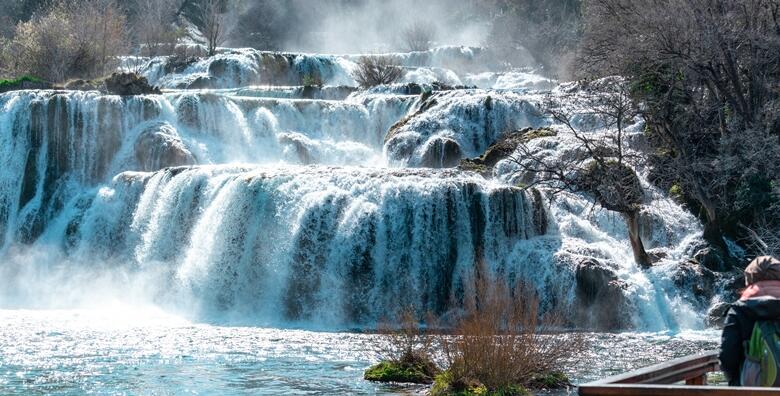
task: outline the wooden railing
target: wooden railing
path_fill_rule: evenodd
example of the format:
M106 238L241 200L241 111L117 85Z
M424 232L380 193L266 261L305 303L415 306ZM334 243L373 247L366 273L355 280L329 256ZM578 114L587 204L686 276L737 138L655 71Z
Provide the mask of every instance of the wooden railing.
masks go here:
M579 389L579 396L604 395L621 396L654 395L662 396L671 395L679 396L698 395L719 396L736 395L777 395L780 389L715 386L707 386L707 373L720 370L716 351L709 351L688 356L655 365L581 385Z

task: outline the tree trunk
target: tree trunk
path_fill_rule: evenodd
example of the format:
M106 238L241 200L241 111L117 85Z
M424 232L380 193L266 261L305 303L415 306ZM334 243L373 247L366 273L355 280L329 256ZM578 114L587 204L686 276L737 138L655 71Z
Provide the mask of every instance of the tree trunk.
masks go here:
M635 261L635 263L644 269L651 267L651 261L649 256L645 250L640 234L640 230L638 218L638 211L633 211L635 212L624 213L628 228L630 241Z

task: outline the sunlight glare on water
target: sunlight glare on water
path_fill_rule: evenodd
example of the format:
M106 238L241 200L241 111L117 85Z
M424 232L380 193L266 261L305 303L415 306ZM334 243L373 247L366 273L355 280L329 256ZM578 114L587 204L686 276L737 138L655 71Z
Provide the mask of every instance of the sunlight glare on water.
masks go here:
M90 392L100 394L380 394L419 393L426 388L374 384L362 379L363 370L380 358L375 349L378 339L375 335L344 332L317 332L305 330L286 330L252 327L233 327L190 322L154 308L108 305L97 309L64 310L0 310L0 386L5 394L81 394ZM714 347L717 334L713 331L690 331L676 334L664 333L594 333L588 335L589 347L582 360L569 368L575 382L586 381Z

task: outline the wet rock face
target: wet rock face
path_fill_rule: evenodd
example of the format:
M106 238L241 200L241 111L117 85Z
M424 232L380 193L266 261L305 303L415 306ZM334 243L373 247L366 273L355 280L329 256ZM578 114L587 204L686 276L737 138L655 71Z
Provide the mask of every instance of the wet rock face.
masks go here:
M193 155L186 147L172 126L166 123L159 123L151 126L144 130L138 137L135 143L134 148L135 156L141 171L155 171L163 168L196 164L197 162Z
M708 246L701 249L694 254L694 259L700 264L706 268L712 271L724 271L727 267L725 262L719 249Z
M694 297L701 301L709 301L714 295L716 291L716 275L711 271L695 261L688 261L680 264L672 275L672 279L676 286L681 289L690 291Z
M298 139L291 135L280 135L278 138L279 143L283 146L290 148L297 158L297 159L301 164L306 165L314 163L315 159L312 155L309 149L304 142Z
M708 309L705 320L705 324L710 327L715 327L720 328L724 327L725 317L731 305L730 303L721 302L714 304Z
M435 168L447 168L457 166L462 156L462 152L457 142L449 138L441 137L435 138L426 146L422 155L420 164L422 167Z
M192 81L190 84L181 88L192 89L206 89L213 88L217 85L215 79L209 76L201 76Z
M623 292L624 285L617 277L613 270L595 259L586 259L577 265L575 272L577 309L575 309L578 323L583 326L588 326L596 329L613 330L624 328L628 326L630 317L626 316L629 311L628 304Z
M160 94L161 92L158 88L151 86L146 78L134 73L114 73L104 81L104 88L107 93L111 94L124 96L133 95Z
M178 56L170 56L164 65L164 70L166 74L179 73L183 72L191 65L197 62L200 59L196 57Z
M198 113L199 101L200 101L198 97L193 95L188 95L182 97L177 104L176 109L177 119L180 124L192 128L197 128L199 124L199 117Z

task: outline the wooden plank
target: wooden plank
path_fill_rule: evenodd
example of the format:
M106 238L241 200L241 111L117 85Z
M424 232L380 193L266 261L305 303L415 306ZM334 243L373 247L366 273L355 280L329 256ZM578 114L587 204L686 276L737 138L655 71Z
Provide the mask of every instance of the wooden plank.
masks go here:
M668 385L624 384L604 384L600 385L581 385L578 391L580 396L594 396L598 395L609 396L648 396L652 395L663 396L731 396L735 395L744 396L760 396L779 395L780 389L774 388L759 388L716 386L680 386Z
M585 385L608 384L648 383L661 384L669 384L696 377L708 372L719 370L719 364L717 356L717 351L707 351L698 354L680 358L650 366L626 373L613 376L600 380L592 382Z
M689 386L701 386L706 385L707 380L706 379L706 373L704 374L694 378L690 378L685 380L685 384Z

